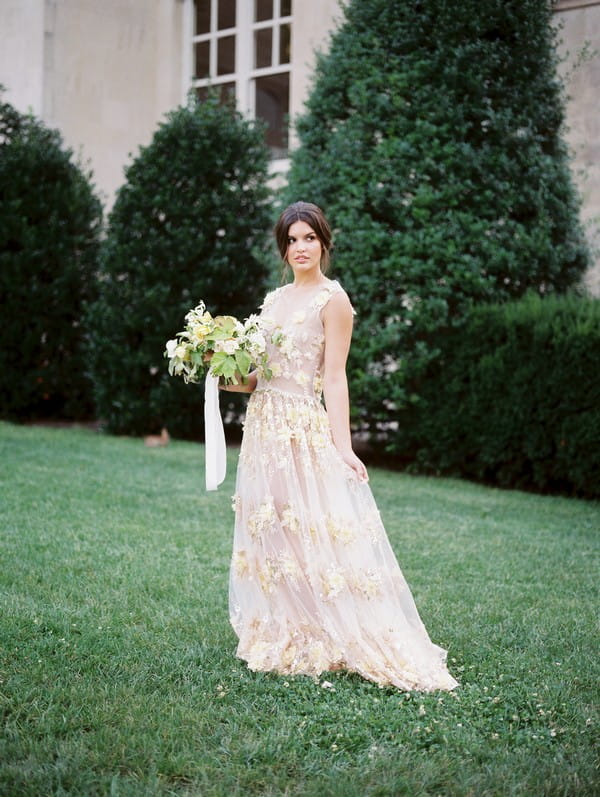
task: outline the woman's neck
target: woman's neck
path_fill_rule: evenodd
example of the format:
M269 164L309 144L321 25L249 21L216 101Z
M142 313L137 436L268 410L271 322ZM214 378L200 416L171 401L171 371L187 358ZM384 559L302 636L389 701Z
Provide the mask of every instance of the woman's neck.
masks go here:
M292 287L299 289L308 289L327 282L327 279L320 269L318 273L302 274L295 274L293 282L291 283Z

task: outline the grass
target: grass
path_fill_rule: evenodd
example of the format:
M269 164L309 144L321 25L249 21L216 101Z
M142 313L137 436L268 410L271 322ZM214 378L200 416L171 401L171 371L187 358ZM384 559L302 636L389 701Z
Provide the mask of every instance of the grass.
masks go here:
M327 675L333 689L307 679L250 673L234 656L235 639L227 618L227 579L231 538L235 451L231 451L227 483L216 493L203 492L202 447L181 441L159 450L146 449L139 440L107 437L90 431L29 428L0 424L0 708L4 724L0 746L0 793L8 795L303 795L351 797L394 795L593 795L600 789L597 766L597 556L600 504L491 489L458 481L414 477L373 469L370 479L390 537L432 639L449 649L451 669L462 685L454 694L401 694L340 673Z

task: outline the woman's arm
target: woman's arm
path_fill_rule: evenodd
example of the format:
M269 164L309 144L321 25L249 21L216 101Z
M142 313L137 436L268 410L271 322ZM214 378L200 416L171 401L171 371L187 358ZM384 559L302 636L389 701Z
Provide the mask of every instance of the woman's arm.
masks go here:
M231 392L251 393L255 390L257 382L257 371L251 371L248 376L245 384L242 382L241 375L237 373L238 384L219 385L219 389Z
M344 460L355 472L362 481L368 481L368 474L365 466L352 450L349 420L349 398L346 374L346 363L352 335L353 313L348 297L343 293L336 293L328 302L323 312L325 337L324 372L323 387L326 406L334 443Z

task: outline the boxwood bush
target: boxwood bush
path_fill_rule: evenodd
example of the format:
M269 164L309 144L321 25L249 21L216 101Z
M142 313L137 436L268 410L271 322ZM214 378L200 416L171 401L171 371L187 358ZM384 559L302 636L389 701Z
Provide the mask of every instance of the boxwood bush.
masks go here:
M261 129L212 96L202 104L191 97L188 105L174 110L158 128L149 146L142 148L126 171L126 181L119 191L109 219L107 238L103 248L98 300L88 312L89 352L98 414L110 432L136 434L156 432L164 425L175 435L193 437L203 432L202 389L168 375L163 353L166 341L183 328L185 313L202 299L212 313L225 313L243 317L256 309L264 292L267 275L263 247L270 220L268 201L268 155ZM221 398L224 412L236 406L233 393Z
M437 354L437 330L461 324L471 304L517 298L530 289L543 293L562 292L579 281L589 262L563 140L563 91L557 75L556 43L548 0L425 0L349 0L328 52L320 60L305 114L297 122L300 145L294 153L285 201L310 200L322 206L335 225L335 270L357 309L355 336L348 365L355 423L396 453L404 452L411 407L420 400L415 377Z
M423 376L418 388L423 400L409 422L414 454L421 468L483 480L506 487L565 492L600 498L600 300L569 295L545 297L529 295L518 301L474 308L462 330L449 331L441 344L441 355Z
M93 298L94 274L97 264L102 217L101 204L94 192L90 175L75 161L72 151L64 146L60 134L32 116L21 114L10 103L0 102L0 417L21 420L56 418L81 419L93 415L91 382L87 379L85 359L82 349L83 331L81 320L84 303Z

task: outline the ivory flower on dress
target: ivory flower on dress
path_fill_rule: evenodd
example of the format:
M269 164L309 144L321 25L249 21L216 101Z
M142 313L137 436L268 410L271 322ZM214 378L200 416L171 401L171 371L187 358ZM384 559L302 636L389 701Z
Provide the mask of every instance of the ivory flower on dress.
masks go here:
M313 431L309 438L309 442L312 447L316 449L322 449L326 447L329 441L325 434L319 431Z
M379 596L381 592L382 580L380 574L373 570L369 570L364 573L359 582L358 587L364 596L369 599Z
M297 514L295 513L290 505L286 505L281 514L281 524L293 533L297 533L300 529L300 520Z
M288 336L282 336L279 342L279 348L283 355L287 357L292 357L294 354L294 344L292 338Z
M280 565L280 571L282 575L293 582L296 582L301 575L301 571L295 560L289 555L285 554L281 556Z
M323 642L319 640L317 640L310 645L308 652L308 659L314 672L321 672L327 669L329 662L329 658Z
M312 303L312 307L316 309L320 309L325 306L330 297L330 293L329 289L325 288L317 294Z
M266 660L271 646L268 642L261 640L257 640L250 648L247 662L250 670L261 670L264 666Z
M275 561L268 555L264 564L259 570L258 573L259 582L263 591L268 594L273 592L277 583L281 578L281 572Z
M346 586L346 581L343 570L339 566L332 564L322 576L322 581L323 591L325 599L332 599L338 596L343 591Z
M334 539L346 544L350 543L355 538L355 534L351 526L351 522L339 519L330 514L326 517L326 526L328 534Z
M256 509L251 513L248 519L248 527L250 534L253 538L258 538L271 531L277 521L277 517L275 507L271 499L264 502Z
M232 563L235 570L238 576L243 577L249 573L249 565L246 552L245 550L239 550L234 554Z
M297 371L294 375L294 380L299 386L303 387L308 384L309 378L307 374L303 371Z

